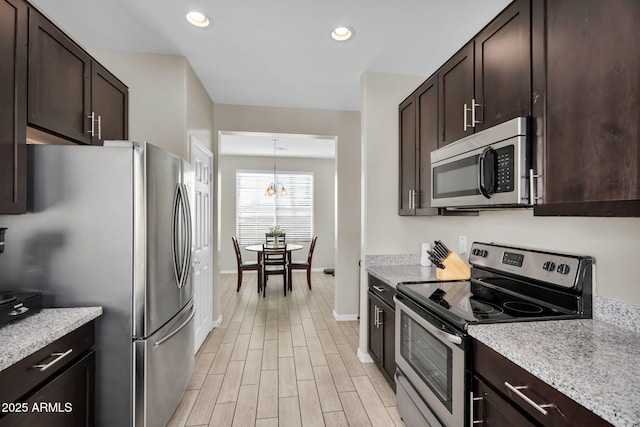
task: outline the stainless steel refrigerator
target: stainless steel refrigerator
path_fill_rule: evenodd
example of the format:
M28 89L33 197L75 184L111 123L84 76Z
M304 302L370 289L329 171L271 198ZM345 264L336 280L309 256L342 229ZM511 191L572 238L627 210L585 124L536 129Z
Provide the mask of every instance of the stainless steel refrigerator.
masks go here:
M99 426L135 426L164 427L178 405L193 369L194 358L193 327L194 306L191 276L192 233L189 197L194 185L189 163L151 144L112 140L103 147L38 145L28 145L28 214L0 216L0 225L7 228L5 252L0 257L0 289L33 289L45 292L45 307L102 306L104 315L97 320L96 421Z

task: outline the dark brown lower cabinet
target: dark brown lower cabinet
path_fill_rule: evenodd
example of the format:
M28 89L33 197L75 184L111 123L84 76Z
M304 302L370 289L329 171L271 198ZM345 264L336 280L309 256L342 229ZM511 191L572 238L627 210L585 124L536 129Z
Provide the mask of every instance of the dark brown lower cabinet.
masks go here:
M533 427L537 425L517 410L512 405L477 376L473 377L473 391L474 401L472 402L473 408L473 419L474 425L503 426L508 426Z
M36 426L59 427L88 427L94 425L94 401L93 397L95 385L95 351L91 351L57 376L24 399L12 404L2 403L4 405L14 405L4 408L7 413L0 421L0 427L31 427Z
M368 330L369 354L372 358L391 387L395 390L395 382L394 378L395 368L395 308L389 304L394 304L392 299L394 291L392 288L378 280L369 276L369 282L370 290L368 294L368 307L369 319Z
M473 396L474 421L485 421L476 425L513 426L594 427L611 427L609 423L548 384L480 342L473 339L473 369L474 373Z
M95 326L93 320L31 354L0 372L0 427L30 427L34 426L61 427L86 427L94 425L95 379Z

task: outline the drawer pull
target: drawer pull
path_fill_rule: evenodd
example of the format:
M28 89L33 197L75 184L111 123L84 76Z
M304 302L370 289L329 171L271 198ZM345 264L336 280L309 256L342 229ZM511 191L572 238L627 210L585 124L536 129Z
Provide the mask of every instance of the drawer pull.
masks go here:
M522 399L530 405L544 416L546 416L548 413L544 408L556 407L552 404L544 404L540 405L536 403L520 391L522 389L527 389L527 386L514 386L509 383L505 381L504 384L506 387Z
M70 349L63 353L55 352L57 353L52 353L51 356L57 357L50 362L46 364L43 364L33 365L33 368L38 368L41 372L46 370L67 356L71 353L72 353L73 349Z
M376 291L380 292L384 292L387 290L381 286L374 286L376 285L372 286Z

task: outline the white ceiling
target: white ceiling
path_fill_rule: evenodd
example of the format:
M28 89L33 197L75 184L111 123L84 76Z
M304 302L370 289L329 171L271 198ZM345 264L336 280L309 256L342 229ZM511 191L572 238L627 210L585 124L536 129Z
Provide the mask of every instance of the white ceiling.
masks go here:
M220 154L234 156L259 156L274 157L274 140L276 140L275 147L275 156L280 157L313 158L328 159L335 159L335 137L306 135L275 133L237 132L222 132L220 140Z
M372 71L428 76L510 2L509 0L196 0L29 0L87 49L181 55L187 58L204 85L214 103L360 111L360 79L363 72ZM192 9L203 11L212 19L213 25L205 29L193 27L184 18L187 11ZM349 25L355 29L355 37L347 42L337 43L328 36L334 25Z

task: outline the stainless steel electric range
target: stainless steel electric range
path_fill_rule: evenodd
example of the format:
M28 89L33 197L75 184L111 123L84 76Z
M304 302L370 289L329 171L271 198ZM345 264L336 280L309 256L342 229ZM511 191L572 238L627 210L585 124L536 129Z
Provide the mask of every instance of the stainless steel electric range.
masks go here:
M471 343L466 331L468 324L590 318L592 314L592 257L487 243L476 243L472 245L469 261L472 266L471 281L401 284L396 287L396 381L398 410L407 426L442 426L457 427L470 425L471 357Z

